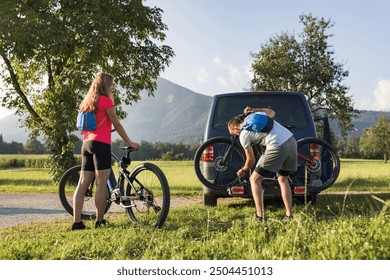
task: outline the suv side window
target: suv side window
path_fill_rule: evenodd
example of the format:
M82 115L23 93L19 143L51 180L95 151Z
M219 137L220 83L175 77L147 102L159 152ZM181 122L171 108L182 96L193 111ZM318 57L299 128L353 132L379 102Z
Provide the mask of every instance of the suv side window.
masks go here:
M215 108L212 126L214 129L221 130L226 130L228 121L234 116L242 113L243 109L247 106L254 107L267 107L271 108L276 112L275 119L277 121L281 124L290 129L303 129L308 127L307 113L301 99L297 96L287 95L273 95L261 94L263 95L243 96L244 97L236 96L220 97Z

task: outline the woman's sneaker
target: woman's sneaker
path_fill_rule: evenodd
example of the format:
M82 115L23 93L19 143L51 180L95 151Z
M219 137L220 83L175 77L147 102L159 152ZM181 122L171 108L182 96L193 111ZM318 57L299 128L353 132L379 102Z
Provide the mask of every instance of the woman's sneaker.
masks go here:
M100 221L96 221L95 226L95 228L99 228L99 227L108 225L108 221L104 219Z
M82 230L86 228L85 224L81 221L82 222L74 223L73 222L72 229L73 230Z

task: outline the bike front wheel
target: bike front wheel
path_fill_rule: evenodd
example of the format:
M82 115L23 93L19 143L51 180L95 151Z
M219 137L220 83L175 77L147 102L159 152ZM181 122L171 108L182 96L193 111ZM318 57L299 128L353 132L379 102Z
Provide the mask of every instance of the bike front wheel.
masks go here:
M59 194L60 200L62 205L69 214L73 216L73 196L78 184L80 176L81 169L81 165L77 165L67 170L62 177L59 184ZM94 179L86 191L84 198L83 207L81 213L81 219L87 220L96 219L96 210L94 194L95 190L94 185ZM105 211L106 212L110 209L111 203L109 194L107 189L107 201Z
M312 137L304 138L297 141L298 153L298 168L297 173L300 184L304 184L306 181L308 192L316 194L332 186L338 178L340 171L340 160L334 148L327 142L321 139Z
M245 156L242 147L230 138L222 137L215 137L204 142L197 150L194 157L194 166L196 175L202 184L207 187L214 190L225 190L230 186L234 184L238 181L237 172L240 168L242 168L245 162Z
M142 226L160 228L166 220L168 215L170 204L170 192L167 180L161 169L157 166L151 163L144 163L135 167L129 176L131 184L127 183L125 191L126 196L134 197L131 201L127 203L126 212L131 221L135 222Z

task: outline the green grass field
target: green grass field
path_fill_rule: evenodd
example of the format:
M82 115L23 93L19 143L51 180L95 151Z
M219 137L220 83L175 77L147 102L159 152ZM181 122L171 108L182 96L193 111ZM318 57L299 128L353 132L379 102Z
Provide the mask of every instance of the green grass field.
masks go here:
M390 259L390 217L389 213L390 201L390 165L378 161L342 160L342 168L340 176L334 187L319 196L317 205L294 205L294 219L286 222L280 219L284 212L283 207L277 203L266 203L267 220L263 224L254 219L254 206L250 200L232 200L212 208L200 206L184 207L171 209L167 220L162 229L157 230L141 228L131 223L124 214L109 214L110 223L108 227L97 230L93 229L93 222L87 222L88 230L80 232L69 231L71 219L34 223L0 229L0 259L37 259L41 260L54 259L104 259L199 260L230 259L246 260L253 259L286 260L323 260L386 260ZM0 170L0 192L57 192L45 169ZM155 162L166 174L173 194L201 194L201 189L193 173L192 162Z
M0 192L19 193L19 192L42 193L58 193L58 187L51 179L48 169L40 168L17 168L15 169L0 169ZM181 194L185 195L200 194L202 193L202 189L196 178L193 167L192 161L155 161L154 163L162 169L166 176L173 194ZM129 170L139 164L139 162L133 162ZM118 169L114 167L115 172Z
M327 190L325 193L332 193L342 191L390 192L390 164L385 164L381 161L377 160L355 160L341 159L341 171L339 177L334 186ZM22 192L45 193L57 193L57 185L52 182L48 170L44 168L18 168L14 169L0 169L0 192L11 192L15 193ZM173 194L201 194L202 190L194 172L193 161L155 161L154 163L160 167L166 175ZM140 162L133 162L131 167L135 166Z
M383 161L377 160L357 160L341 159L341 169L339 177L334 186L326 190L329 192L346 191L347 189L351 191L390 192L390 164L384 164Z
M82 259L87 260L108 259L195 260L237 260L263 259L278 260L292 259L297 260L317 259L354 260L390 259L388 247L390 240L390 219L388 214L389 196L382 196L382 200L387 199L387 206L372 196L359 196L325 195L316 206L294 206L295 216L293 220L286 222L279 220L283 212L279 205L267 205L268 220L264 223L260 223L253 218L253 206L249 201L245 202L226 204L213 208L199 206L172 209L164 227L159 230L140 228L130 222L122 215L109 217L111 222L108 227L98 230L92 229L92 222L86 222L90 229L80 232L70 232L70 220L59 220L55 222L44 222L12 227L0 230L0 259Z

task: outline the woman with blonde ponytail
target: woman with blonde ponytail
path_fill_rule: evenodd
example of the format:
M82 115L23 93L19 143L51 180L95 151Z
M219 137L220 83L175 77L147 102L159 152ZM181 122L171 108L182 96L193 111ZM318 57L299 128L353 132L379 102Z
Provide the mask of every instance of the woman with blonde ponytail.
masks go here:
M81 213L83 206L84 194L95 176L96 188L95 200L96 210L96 219L95 228L108 224L104 217L106 198L106 185L109 177L111 166L111 131L113 125L117 132L126 143L126 144L134 149L138 149L140 145L131 141L117 117L113 97L114 79L111 75L104 73L100 73L95 78L92 83L88 92L79 107L80 111L91 111L95 112L97 127L96 131L83 131L83 143L81 151L82 161L82 166L78 186L74 194L73 203L73 210L74 208L72 230L76 230L85 229L85 226L81 219Z

